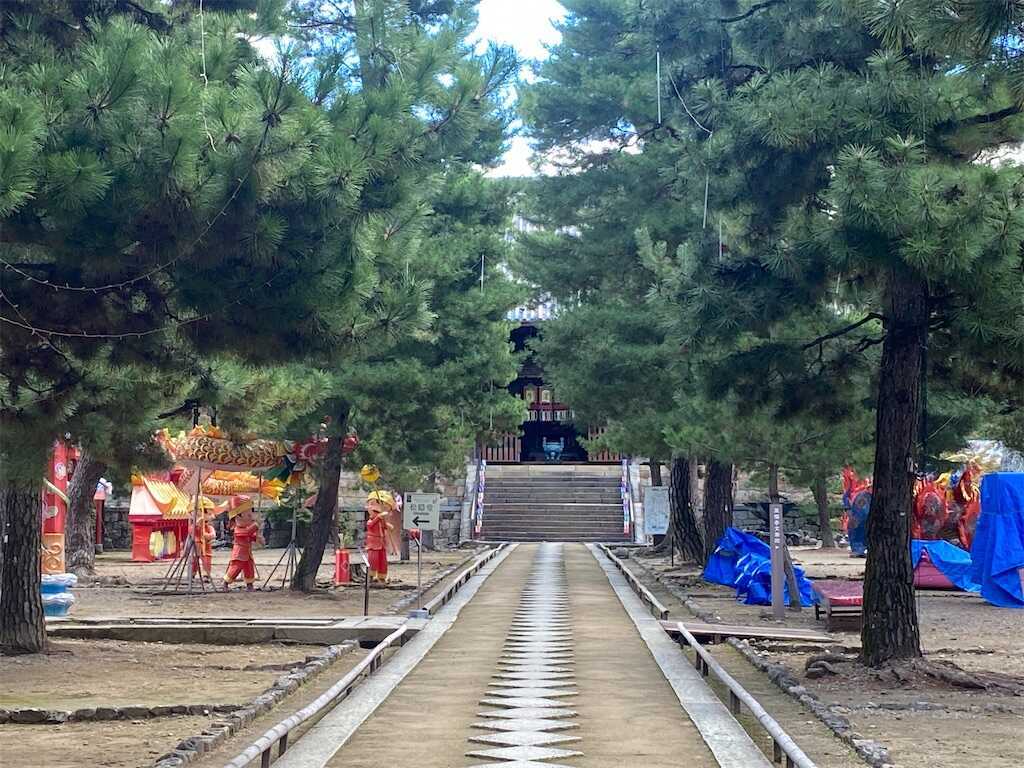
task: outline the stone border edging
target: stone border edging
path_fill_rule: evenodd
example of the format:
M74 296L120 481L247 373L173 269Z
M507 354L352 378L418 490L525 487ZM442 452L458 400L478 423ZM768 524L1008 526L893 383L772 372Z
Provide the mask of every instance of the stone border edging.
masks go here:
M394 613L399 613L413 604L419 596L424 596L438 584L456 572L484 551L487 548L477 547L469 555L458 562L442 570L422 585L420 590L413 589L410 593L399 598L388 607Z
M226 718L215 721L200 734L183 739L174 749L154 761L153 768L176 768L195 761L205 753L214 750L244 727L279 703L301 686L308 682L332 665L343 656L356 648L356 643L351 641L341 644L329 646L324 652L307 658L307 662L299 668L277 678L272 685L246 704L231 711Z
M36 708L10 709L0 709L0 723L54 725L70 722L94 722L136 720L173 716L191 715L228 714L243 708L244 705L232 704L179 704L150 706L138 705L85 707L73 710L45 710Z
M789 667L784 664L774 664L764 659L745 641L730 636L725 641L740 653L757 670L767 675L770 681L785 693L811 711L815 717L833 732L837 738L850 746L859 757L874 768L894 768L887 748L877 741L862 738L853 728L849 720L833 710L840 705L825 703L801 684ZM659 575L634 559L634 563L675 597L697 618L708 623L716 623L717 619L712 612L703 610L690 598L677 587L663 580Z

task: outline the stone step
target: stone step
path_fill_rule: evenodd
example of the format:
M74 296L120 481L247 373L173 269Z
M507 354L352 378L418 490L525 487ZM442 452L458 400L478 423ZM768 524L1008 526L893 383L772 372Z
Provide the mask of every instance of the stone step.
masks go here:
M553 480L545 478L524 480L494 479L484 477L486 487L513 488L529 489L536 488L616 488L620 487L620 480L613 478L600 478Z
M529 531L530 532L494 533L488 533L486 538L493 541L516 541L525 542L548 541L579 542L627 542L630 538L620 532L616 534L566 534Z
M550 501L565 503L614 503L622 501L619 491L610 491L594 493L563 491L542 492L534 491L512 492L500 490L494 491L487 489L485 493L485 502L500 503Z
M622 513L622 506L618 504L517 504L513 505L501 504L488 504L484 503L484 512L494 515L509 516L522 516L581 518L611 516Z
M499 515L516 515L520 514L583 517L593 514L602 515L621 514L622 510L621 504L553 504L549 503L539 504L490 504L484 503L484 512Z
M622 520L603 522L599 524L577 525L552 525L534 524L524 525L512 523L502 523L498 521L488 521L484 519L484 532L543 531L583 534L593 532L613 532L622 530Z

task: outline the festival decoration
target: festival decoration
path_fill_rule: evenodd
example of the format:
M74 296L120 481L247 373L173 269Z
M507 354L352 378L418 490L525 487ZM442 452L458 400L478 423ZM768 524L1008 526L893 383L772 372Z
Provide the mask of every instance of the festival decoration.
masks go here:
M363 481L369 484L376 484L380 477L380 469L375 465L364 465L360 471L360 476Z
M255 563L252 550L255 543L264 543L259 530L259 524L255 519L252 500L241 496L236 496L229 500L228 509L229 525L233 531L234 541L229 565L224 577L224 586L226 590L241 574L244 579L247 591L253 591L253 585L256 575Z
M62 441L56 441L52 449L47 477L43 481L42 568L43 574L63 574L65 569L65 523L68 510L68 501L67 490L77 457L77 450Z
M385 519L398 508L391 492L375 489L368 494L366 502L367 519L365 544L368 570L371 580L380 583L386 583L388 579L388 567L386 545L387 531L395 527ZM379 479L379 470L375 474Z
M216 497L228 497L240 494L257 494L274 501L278 500L285 487L285 483L276 479L268 480L250 472L232 472L221 470L215 470L202 482L202 491L204 495Z
M288 453L290 446L284 442L264 439L255 439L239 442L232 440L218 427L199 425L188 432L172 438L166 429L158 433L157 439L175 462L187 467L199 467L212 470L255 471L271 469L279 464Z
M132 491L128 519L132 526L132 561L143 562L177 557L187 538L192 509L190 498L171 479L171 473L132 475Z
M198 556L192 563L192 569L193 575L199 574L203 577L212 581L212 553L213 543L216 537L216 531L210 523L209 514L212 503L208 505L201 505L197 512L197 516L193 531L193 536L197 550Z
M848 537L852 556L861 557L866 556L866 541L867 519L869 514L872 495L870 478L859 479L852 466L845 466L842 473L843 483L843 505L845 509L842 520L842 527Z

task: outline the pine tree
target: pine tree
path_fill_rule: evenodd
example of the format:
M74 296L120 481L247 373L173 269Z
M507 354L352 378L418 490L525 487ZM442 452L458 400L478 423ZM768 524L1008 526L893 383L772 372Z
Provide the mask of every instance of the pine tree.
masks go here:
M306 592L315 587L315 578L335 519L344 437L352 418L372 422L374 412L386 407L380 399L367 405L360 395L377 387L377 395L394 395L396 383L387 377L403 373L395 361L382 369L373 362L390 361L403 341L427 339L434 318L431 308L432 259L420 261L421 237L439 174L451 162L492 162L501 145L508 118L501 104L501 92L517 70L516 58L506 49L492 48L482 55L473 54L465 42L475 22L475 2L407 3L394 0L360 0L350 5L298 3L291 28L303 35L316 52L314 99L325 105L336 143L330 150L342 167L324 180L344 191L361 222L346 250L358 256L363 269L355 272L354 295L362 299L350 312L342 339L316 360L334 375L338 385L328 403L332 421L309 538L291 587ZM371 159L357 186L348 185L345 164Z
M300 360L325 370L361 344L388 343L428 327L426 280L398 268L404 223L424 210L416 188L417 168L462 154L478 136L497 147L504 128L494 97L515 66L503 50L472 60L460 43L471 17L463 7L451 22L422 27L396 3L359 3L353 52L362 56L366 88L352 78L344 50L307 57L304 47L283 47L267 62L250 45L251 35L282 30L281 3L111 3L52 2L41 8L19 3L4 5L0 38L6 66L0 75L0 112L9 128L0 147L0 246L5 266L3 293L3 500L19 510L38 508L38 484L53 437L78 430L94 401L111 402L109 379L131 365L163 373L186 361L228 353L253 364ZM38 650L46 639L36 611L28 618L14 601L37 574L38 535L20 524L13 547L29 553L27 559L5 556L4 629L32 623L35 645L18 636L14 650ZM338 465L349 412L343 397L332 393L323 403L334 415L328 461ZM22 570L6 579L12 563Z
M972 162L980 153L1021 136L1015 57L1006 54L1020 10L1003 8L1003 28L962 18L961 30L985 30L972 53L921 3L713 3L667 0L651 3L565 3L569 12L561 44L543 67L529 103L534 128L543 146L596 139L635 146L661 169L644 182L676 205L677 238L651 230L655 241L666 241L670 266L659 277L659 290L676 312L670 327L690 349L726 349L739 361L755 355L796 372L816 369L824 381L849 359L825 350L850 344L854 352L880 345L873 503L865 593L864 660L871 664L919 653L907 542L913 459L922 427L921 383L934 360L964 372L984 371L997 398L1022 377L1020 169ZM832 311L836 325L813 339L780 332L792 314ZM573 165L588 175L607 161L583 155ZM661 60L661 91L655 78L656 56ZM833 364L821 369L819 356Z

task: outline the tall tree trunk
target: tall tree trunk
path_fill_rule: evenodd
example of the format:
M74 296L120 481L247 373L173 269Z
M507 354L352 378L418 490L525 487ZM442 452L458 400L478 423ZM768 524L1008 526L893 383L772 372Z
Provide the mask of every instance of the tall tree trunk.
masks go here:
M663 482L660 459L651 458L648 463L649 463L651 482L652 486L662 486Z
M700 463L697 459L689 461L689 480L690 496L694 513L695 520L700 523L703 517L704 502L701 492L699 469Z
M93 574L95 563L95 507L93 499L97 485L105 469L105 464L97 460L87 451L83 451L68 488L68 515L66 525L66 570L80 576Z
M10 655L41 652L46 649L47 641L40 586L42 535L40 484L6 483L0 487L0 507L7 522L7 543L5 547L2 573L0 573L0 653Z
M864 585L864 620L861 638L863 661L870 666L879 666L891 659L920 657L920 633L914 595L912 562L909 547L909 526L914 478L913 451L921 410L920 388L929 314L926 283L917 278L894 270L890 275L886 293L885 330L879 379L876 415L876 444L871 507L867 524L867 558Z
M307 541L291 583L291 589L296 591L311 592L316 589L316 576L333 529L337 512L338 494L343 457L343 449L347 431L349 409L346 405L339 414L336 433L329 436L322 462L318 492L308 530Z
M670 527L673 539L673 545L680 553L683 559L703 564L704 560L704 545L693 513L693 499L690 492L690 460L682 457L673 457L670 466L669 498L670 504Z
M726 529L732 525L733 519L733 465L712 461L707 466L704 489L704 509L703 520L705 560L710 556Z
M829 512L826 477L817 475L812 482L811 489L817 508L819 524L823 546L827 548L835 548L835 542Z

